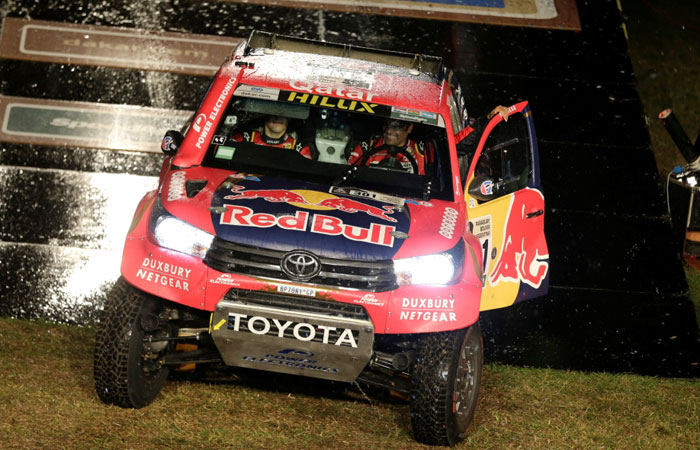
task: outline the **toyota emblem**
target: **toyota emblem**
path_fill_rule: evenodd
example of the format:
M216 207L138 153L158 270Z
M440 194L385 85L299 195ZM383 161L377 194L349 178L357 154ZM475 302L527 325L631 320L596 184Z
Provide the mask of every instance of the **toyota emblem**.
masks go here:
M321 269L321 265L317 257L311 253L299 251L295 251L287 254L282 258L281 265L282 270L290 279L300 281L307 281L319 274Z

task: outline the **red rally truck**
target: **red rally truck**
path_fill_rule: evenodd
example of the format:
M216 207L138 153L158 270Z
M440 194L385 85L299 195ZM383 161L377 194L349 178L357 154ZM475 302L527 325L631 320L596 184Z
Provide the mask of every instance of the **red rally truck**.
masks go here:
M167 131L162 145L165 157L157 190L147 193L137 207L125 242L120 277L110 294L98 325L94 357L95 390L102 401L126 407L144 407L154 400L171 371L187 364L220 364L346 382L360 382L404 393L409 398L414 438L426 444L453 445L464 438L476 408L484 354L478 313L547 293L550 260L544 234L544 199L540 186L536 135L527 101L510 106L507 122L500 113L477 126L470 121L457 77L435 56L392 52L255 32L234 50L214 78L202 103L182 132ZM392 139L391 133L404 133L404 141Z

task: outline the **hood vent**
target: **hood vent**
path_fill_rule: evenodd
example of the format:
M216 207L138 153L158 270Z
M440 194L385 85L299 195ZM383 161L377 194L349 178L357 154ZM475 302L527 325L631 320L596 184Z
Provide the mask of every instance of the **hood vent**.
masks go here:
M186 194L188 198L192 198L198 194L202 190L205 188L208 182L207 180L187 180L185 186Z

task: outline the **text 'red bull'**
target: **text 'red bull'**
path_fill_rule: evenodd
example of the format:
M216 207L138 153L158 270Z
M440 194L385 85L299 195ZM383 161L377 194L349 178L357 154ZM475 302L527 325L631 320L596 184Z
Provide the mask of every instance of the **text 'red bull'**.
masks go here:
M377 245L392 247L394 243L393 231L395 231L395 227L386 225L373 223L367 228L346 224L340 219L336 217L319 214L312 215L305 211L298 211L293 215L283 215L279 216L265 213L254 213L252 209L244 206L225 204L226 211L220 215L220 224L261 228L277 227L288 230L303 231L308 231L312 233L335 236L341 236L347 239L360 242L365 242Z
M534 288L539 288L547 273L549 265L549 261L542 261L549 258L546 241L542 235L542 215L526 217L534 205L544 206L544 198L538 190L526 189L514 194L506 223L503 244L503 249L490 277L490 281L493 286L502 281L521 281Z

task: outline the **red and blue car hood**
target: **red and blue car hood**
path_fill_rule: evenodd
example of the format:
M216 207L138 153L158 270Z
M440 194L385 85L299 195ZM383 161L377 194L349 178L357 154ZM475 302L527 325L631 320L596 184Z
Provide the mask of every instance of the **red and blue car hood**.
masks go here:
M227 172L201 167L167 173L161 193L161 199L167 211L183 220L216 235L220 239L244 245L284 251L303 249L324 257L370 261L422 255L446 250L454 246L465 231L458 225L466 222L462 216L465 212L455 203L440 201L427 202L384 195L358 189L326 186L290 179ZM195 195L189 196L186 191L187 181L208 180L206 187Z

